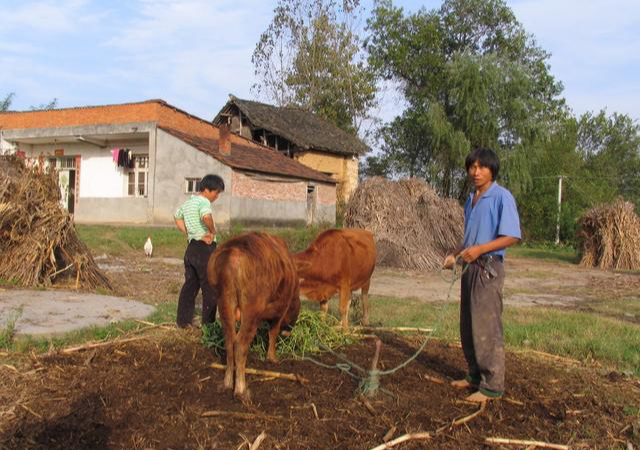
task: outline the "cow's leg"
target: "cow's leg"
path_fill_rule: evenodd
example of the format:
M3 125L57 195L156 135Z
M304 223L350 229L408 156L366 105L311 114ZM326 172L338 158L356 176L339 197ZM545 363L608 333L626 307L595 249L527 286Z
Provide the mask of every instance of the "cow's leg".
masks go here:
M363 313L362 324L366 326L369 325L369 302L368 293L370 286L370 280L363 285L361 292L363 308Z
M236 368L234 395L244 400L249 401L249 392L246 386L245 373L246 363L249 347L256 333L258 326L258 320L254 318L243 316L235 344L234 348Z
M234 359L234 343L236 340L236 326L235 309L227 299L223 299L220 306L220 317L223 329L227 359L227 363L224 380L224 387L227 389L233 389L234 373L235 366Z
M281 318L273 324L269 331L269 343L267 355L267 359L273 363L277 363L278 361L276 354L276 344L277 338L280 332L281 328L282 321L283 319Z
M351 299L351 295L350 284L348 280L341 284L339 293L340 297L340 303L341 321L343 330L348 331L348 325L349 317L348 319L349 310Z

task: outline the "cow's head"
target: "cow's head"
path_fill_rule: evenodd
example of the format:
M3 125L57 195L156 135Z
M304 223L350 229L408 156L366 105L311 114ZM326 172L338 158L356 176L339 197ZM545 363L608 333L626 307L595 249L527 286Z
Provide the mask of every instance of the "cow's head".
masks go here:
M337 292L336 288L326 283L310 280L304 279L301 284L300 289L301 294L307 298L313 301L321 302L326 301Z
M295 326L301 307L299 287L296 286L295 292L286 313L281 326L281 333L286 336L290 335L291 330Z
M299 277L303 277L309 273L312 268L314 264L314 260L316 256L319 252L318 248L313 244L306 249L302 252L292 255L292 257L297 273Z

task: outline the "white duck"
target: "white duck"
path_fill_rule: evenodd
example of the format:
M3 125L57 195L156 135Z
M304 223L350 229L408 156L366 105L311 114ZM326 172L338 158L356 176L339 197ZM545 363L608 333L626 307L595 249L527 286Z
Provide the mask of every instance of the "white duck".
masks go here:
M150 236L148 236L144 246L145 255L149 258L152 256L153 248L152 242Z

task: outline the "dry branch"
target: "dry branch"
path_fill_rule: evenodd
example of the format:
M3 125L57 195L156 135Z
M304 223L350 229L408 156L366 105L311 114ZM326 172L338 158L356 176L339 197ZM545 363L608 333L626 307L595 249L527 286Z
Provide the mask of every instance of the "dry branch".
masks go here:
M426 439L430 439L431 437L430 433L426 432L420 432L416 433L412 433L406 434L386 443L384 443L370 450L382 450L391 448L403 442L411 440Z
M262 431L255 440L251 446L249 450L257 450L261 444L263 440L267 437L267 435L265 431Z
M515 445L528 446L533 445L531 446L539 447L550 448L558 450L569 450L569 446L565 445L555 444L538 441L525 440L521 440L501 438L485 438L486 442L490 443L499 444Z
M201 413L201 417L210 417L227 416L231 416L239 419L250 420L258 419L271 420L282 420L283 418L279 416L273 416L262 414L244 413L240 412L228 411L213 410Z
M74 347L69 347L62 350L62 353L68 354L71 353L84 350L106 346L119 344L144 339L147 337L145 336L138 336L130 338L123 339L119 339L108 341L95 343L89 343Z
M421 270L439 268L445 255L458 244L463 235L463 212L456 200L439 197L435 190L425 182L417 179L394 181L378 177L373 177L359 184L348 204L344 224L349 227L365 228L373 232L376 243L378 265Z
M246 368L245 370L247 374L260 375L268 376L282 379L286 379L299 382L303 384L311 382L308 379L296 374L288 374L277 372L271 371ZM212 363L209 367L221 370L225 370L227 366L220 364L216 363Z

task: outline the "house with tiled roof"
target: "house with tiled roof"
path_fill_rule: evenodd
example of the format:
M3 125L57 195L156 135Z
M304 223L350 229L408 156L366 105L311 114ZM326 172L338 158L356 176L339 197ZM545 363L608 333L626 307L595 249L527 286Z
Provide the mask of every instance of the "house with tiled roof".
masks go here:
M216 222L224 227L233 224L289 225L334 222L336 206L336 179L285 156L281 152L230 132L228 126L218 126L172 106L160 99L134 103L19 112L0 112L0 153L14 153L57 170L63 204L79 223L130 223L163 224L173 223L173 213L198 187L199 180L208 173L220 174L227 189L213 205Z
M213 120L216 125L228 124L233 133L275 149L287 156L315 170L325 173L337 181L337 196L340 201L346 203L357 186L358 180L358 158L370 150L358 137L348 133L324 119L304 109L293 106L280 107L259 102L240 99L230 94L230 98Z

